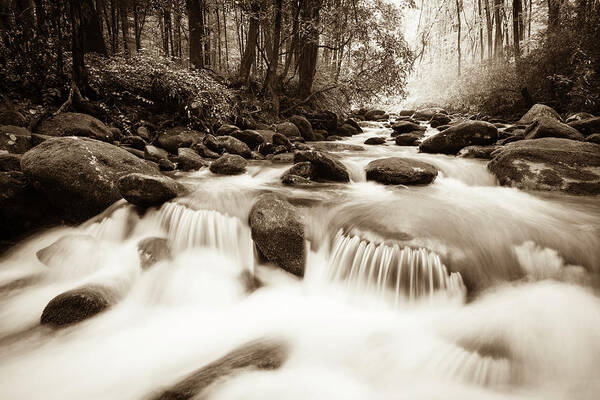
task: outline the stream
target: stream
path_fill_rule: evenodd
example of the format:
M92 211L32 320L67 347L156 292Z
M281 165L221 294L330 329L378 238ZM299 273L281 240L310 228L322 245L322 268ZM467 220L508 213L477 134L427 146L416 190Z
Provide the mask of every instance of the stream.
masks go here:
M417 147L395 146L390 129L373 122L361 134L322 146L358 145L365 149L332 151L349 170L350 184L318 183L307 186L283 186L279 178L291 165L253 160L243 176L216 176L206 168L190 173L178 173L177 180L196 189L188 195L142 214L122 199L99 216L77 227L61 227L39 233L14 247L0 258L0 399L149 399L242 344L261 338L284 339L290 351L282 367L272 370L242 369L216 380L194 399L597 399L600 393L600 209L598 198L535 193L499 186L482 160L418 153ZM255 252L247 219L256 198L267 191L283 195L301 211L305 225L308 251L304 280L262 262ZM43 309L56 295L83 285L99 285L110 289L115 305L91 319L59 330L39 324ZM394 156L426 161L440 170L437 179L428 186L386 186L366 180L364 168L372 160ZM136 244L147 237L167 237L173 257L142 270ZM66 236L70 238L40 262L35 253ZM387 136L386 145L362 145L371 136ZM263 283L259 288L249 288L248 275Z

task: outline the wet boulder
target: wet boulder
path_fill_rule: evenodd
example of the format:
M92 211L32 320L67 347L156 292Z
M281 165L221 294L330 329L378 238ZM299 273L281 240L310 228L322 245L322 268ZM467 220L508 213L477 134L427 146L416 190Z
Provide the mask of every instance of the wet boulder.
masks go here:
M525 190L552 191L560 191L577 195L587 195L600 194L600 145L560 138L544 138L531 140L523 140L505 145L492 154L493 159L488 163L488 168L497 178L501 185L515 187Z
M248 163L242 156L225 153L220 157L211 163L210 168L209 166L210 171L216 174L227 175L236 175L245 173L247 164Z
M158 262L170 260L172 257L171 248L167 239L158 237L149 237L138 241L137 248L140 260L140 267L145 271Z
M171 387L149 398L151 400L183 400L205 398L204 393L211 385L232 375L250 370L274 370L280 368L287 359L289 351L288 347L282 340L262 339L244 344L220 358L204 366Z
M14 126L23 127L27 126L27 119L23 115L23 114L18 111L12 110L8 110L6 111L0 112L0 126L5 125L10 125Z
M524 133L526 139L536 139L548 137L562 138L574 140L583 140L584 136L576 129L553 118L547 117L539 117L532 122L526 129Z
M289 186L306 186L312 184L312 182L310 179L298 176L299 175L292 175L286 174L281 177L281 180L282 184Z
M215 159L220 157L220 154L208 148L205 144L201 143L197 143L191 147L201 156L207 158Z
M152 161L158 163L162 160L164 159L168 159L168 155L167 151L152 145L146 145L144 148L144 159Z
M257 132L253 130L244 130L242 131L238 130L231 133L231 136L245 143L248 147L252 149L256 149L259 145L265 142L264 137Z
M139 126L136 131L137 135L138 136L142 138L144 140L148 142L152 140L152 136L149 129L145 126Z
M297 127L301 137L303 137L307 141L314 141L315 138L312 126L308 120L304 117L299 115L295 115L291 117L290 116L289 121L291 122Z
M380 145L385 144L386 140L386 138L384 137L371 137L367 139L366 139L364 143L364 144L369 145Z
M147 162L114 145L87 138L66 137L49 139L23 155L21 162L21 167L27 178L53 205L65 211L71 221L81 221L96 215L122 197L117 183L120 177L132 173L140 173L150 175L158 175L158 170Z
M396 135L400 134L413 132L416 131L425 131L426 128L418 124L406 121L401 121L399 122L395 122L391 127Z
M48 325L56 327L60 327L76 323L92 317L105 310L115 303L115 295L108 289L101 286L93 285L88 285L65 292L55 297L47 304L42 313L40 321L42 325Z
M486 159L491 159L491 154L501 146L497 145L490 145L488 146L468 146L460 150L458 154L459 157L467 158Z
M287 137L292 137L301 136L299 130L297 126L291 122L287 121L289 122L284 122L280 123L275 126L275 131Z
M568 125L582 133L585 137L595 133L600 133L600 117L590 117L592 118L583 119L570 122Z
M407 133L401 134L395 137L395 144L399 146L417 146L422 138L424 136L420 133L416 133L412 132L414 133Z
M347 124L346 123L338 127L335 131L335 136L348 137L352 136L359 133L359 129L358 131L353 125Z
M447 112L440 108L435 107L431 108L427 108L418 110L413 113L412 118L422 121L428 121L432 119L436 114L447 114Z
M139 150L144 150L147 144L145 140L139 136L127 136L123 138L122 138L120 142L120 144L126 146Z
M10 153L23 154L33 147L30 131L25 128L8 125L6 126L0 126L0 150L5 150Z
M257 152L263 156L266 156L270 154L273 154L275 149L275 145L273 143L267 142L258 146L257 151Z
M526 114L522 116L518 123L526 125L530 124L540 117L544 117L551 118L557 121L562 121L560 115L552 108L548 106L541 104L534 104L531 108Z
M286 151L291 151L293 146L289 138L279 133L275 133L272 137L271 143L276 147L281 146L285 147Z
M306 119L309 121L314 130L322 130L328 132L334 132L338 125L338 116L334 112L328 111L321 111L308 114L305 114Z
M239 131L240 129L236 126L235 125L223 124L218 128L216 132L216 136L222 136L231 135L235 132Z
M383 184L404 185L411 185L428 184L434 181L437 176L438 172L436 168L430 164L416 160L397 157L391 157L373 161L368 164L366 168L366 172L367 180L375 181Z
M390 118L389 117L389 115L383 110L377 109L373 109L367 111L363 114L365 119L369 121L376 121L386 119Z
M79 113L63 112L41 122L36 129L36 133L57 137L74 136L86 137L109 142L115 140L113 132L102 122L96 118L86 114Z
M209 165L209 163L203 160L194 150L187 148L179 148L177 160L179 169L186 171L191 171L200 169Z
M330 155L319 151L300 151L295 153L294 162L297 163L307 161L313 165L315 171L314 178L318 180L342 182L349 182L349 176L348 172L343 164Z
M231 154L236 154L241 156L245 158L250 158L252 151L248 146L248 145L232 136L219 136L215 138L216 140L217 146L220 151L225 152Z
M355 151L365 151L366 149L362 145L350 144L346 143L326 142L316 143L312 144L312 148L315 150L330 152Z
M306 257L304 225L298 210L287 201L273 194L266 194L259 197L257 201L250 210L249 219L249 224L254 242L261 254L269 261L283 269L299 277L303 277L304 273Z
M294 154L292 153L287 152L283 153L276 154L271 158L271 162L280 164L293 163L294 158Z
M190 147L194 144L202 141L204 134L186 127L173 127L158 135L157 140L158 145L171 153L177 153L177 148Z
M122 176L118 181L118 187L121 194L128 202L143 207L159 206L183 193L184 191L183 187L174 180L168 177L159 175L147 175L140 173L132 173Z
M301 162L294 165L283 174L281 178L282 182L288 180L289 182L289 176L296 176L305 179L311 180L315 174L314 166L309 162Z
M358 133L363 133L363 129L360 126L357 121L351 118L349 118L345 120L343 124L352 126ZM334 130L335 132L335 129Z
M466 121L453 126L437 134L423 140L419 147L420 152L429 153L456 154L462 148L473 145L489 145L496 142L498 134L497 128L492 124L482 121Z
M589 136L585 139L585 142L592 143L600 144L600 133L596 133Z
M442 113L437 113L432 116L432 117L429 122L430 122L431 127L436 128L440 126L446 125L450 123L451 122L451 118L446 114Z

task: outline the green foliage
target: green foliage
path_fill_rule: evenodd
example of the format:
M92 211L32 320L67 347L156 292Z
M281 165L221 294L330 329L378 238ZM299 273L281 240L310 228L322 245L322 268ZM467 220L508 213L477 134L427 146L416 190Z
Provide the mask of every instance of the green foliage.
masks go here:
M90 85L97 90L107 104L118 104L125 103L141 105L163 111L175 112L181 117L190 121L224 119L236 113L235 93L219 82L205 71L190 70L179 65L168 58L142 52L128 59L117 56L106 58L95 56L86 57L89 73Z

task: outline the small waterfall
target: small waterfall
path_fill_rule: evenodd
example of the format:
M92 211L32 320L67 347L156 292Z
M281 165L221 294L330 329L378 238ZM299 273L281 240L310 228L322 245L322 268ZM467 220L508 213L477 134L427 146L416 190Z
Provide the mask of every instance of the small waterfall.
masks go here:
M403 299L413 300L432 295L438 291L445 292L450 295L464 294L465 288L460 273L449 273L441 261L438 255L424 248L416 249L408 247L401 248L398 244L389 245L385 243L375 244L356 236L344 235L341 229L335 236L330 260L332 280L337 281L346 280L350 286L359 289L374 291L383 295L389 290L393 290L395 303Z
M253 244L249 228L238 218L229 216L213 210L194 210L176 203L166 203L158 212L158 217L161 227L167 231L168 238L172 248L178 251L190 248L206 247L219 250L249 267L253 267Z

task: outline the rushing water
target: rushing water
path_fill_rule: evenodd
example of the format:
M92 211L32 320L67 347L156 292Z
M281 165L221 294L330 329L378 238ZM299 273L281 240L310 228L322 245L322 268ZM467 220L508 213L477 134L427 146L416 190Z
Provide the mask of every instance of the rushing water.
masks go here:
M265 336L287 341L290 353L282 367L272 371L247 369L218 380L196 397L203 399L499 399L597 399L600 395L600 302L597 291L600 268L600 202L595 198L534 194L497 186L482 161L417 153L415 147L397 147L390 142L385 146L364 146L365 150L338 152L351 174L351 184L321 184L311 188L284 187L278 178L290 166L257 160L242 176L214 177L207 169L178 176L183 183L197 187L195 193L142 214L122 201L80 227L55 229L34 236L8 252L0 262L0 399L146 399L242 344ZM299 207L306 224L308 257L305 278L301 281L271 266L260 263L254 253L247 217L256 196L266 191L279 192ZM110 291L114 304L106 313L59 331L39 324L42 309L55 295L86 285L99 285ZM372 160L392 155L419 159L435 165L441 172L434 184L422 187L389 187L365 181L364 167ZM172 256L144 270L140 266L137 242L148 237L167 238ZM362 144L367 137L391 133L378 124L343 143ZM246 277L254 275L264 285L254 292Z

